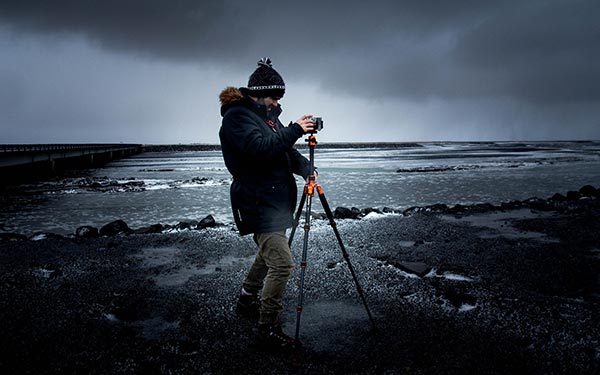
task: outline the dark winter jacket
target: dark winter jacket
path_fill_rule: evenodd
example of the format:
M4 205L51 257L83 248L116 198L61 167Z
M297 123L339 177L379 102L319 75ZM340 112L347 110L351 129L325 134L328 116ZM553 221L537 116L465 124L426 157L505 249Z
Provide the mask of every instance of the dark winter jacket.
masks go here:
M238 89L229 86L220 94L221 104L222 125L219 133L223 156L226 166L233 177L230 193L233 213L236 224L241 235L252 233L263 233L284 230L292 226L293 216L297 198L297 188L294 173L306 178L310 172L309 161L292 147L303 134L303 129L296 123L284 128L278 117L282 110L277 107L268 112L265 106L254 101Z

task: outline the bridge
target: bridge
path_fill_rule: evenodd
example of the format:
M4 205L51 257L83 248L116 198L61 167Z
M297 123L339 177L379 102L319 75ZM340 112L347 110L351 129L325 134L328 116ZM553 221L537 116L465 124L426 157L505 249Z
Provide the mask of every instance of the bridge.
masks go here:
M140 144L6 144L0 146L0 185L9 185L31 180L41 179L60 174L67 170L73 170L97 167L114 160L143 152L145 148Z

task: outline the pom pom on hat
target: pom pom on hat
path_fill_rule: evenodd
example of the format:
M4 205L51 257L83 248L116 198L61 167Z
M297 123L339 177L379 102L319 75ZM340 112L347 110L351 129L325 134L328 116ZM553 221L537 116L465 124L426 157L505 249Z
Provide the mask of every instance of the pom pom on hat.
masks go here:
M272 62L267 56L258 61L258 66L249 78L247 89L249 90L249 95L257 97L266 97L270 96L281 97L285 94L285 84L282 77L276 70L272 68Z

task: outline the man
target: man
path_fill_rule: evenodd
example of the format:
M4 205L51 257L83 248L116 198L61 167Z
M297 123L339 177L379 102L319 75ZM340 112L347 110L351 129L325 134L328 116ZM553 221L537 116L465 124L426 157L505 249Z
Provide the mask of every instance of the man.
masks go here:
M259 318L259 338L265 345L285 348L295 346L294 340L282 332L278 317L283 308L281 303L286 285L293 268L293 262L285 231L292 225L297 196L297 188L293 173L306 179L310 172L309 161L292 147L303 134L313 130L312 114L305 114L285 128L278 118L282 111L279 102L285 92L285 84L280 74L273 69L270 59L264 58L258 62L258 66L249 78L247 87L238 89L231 87L224 89L220 94L222 125L219 133L225 165L233 177L230 193L234 219L241 236L252 233L255 242L258 246L258 252L245 280L237 303L238 313Z

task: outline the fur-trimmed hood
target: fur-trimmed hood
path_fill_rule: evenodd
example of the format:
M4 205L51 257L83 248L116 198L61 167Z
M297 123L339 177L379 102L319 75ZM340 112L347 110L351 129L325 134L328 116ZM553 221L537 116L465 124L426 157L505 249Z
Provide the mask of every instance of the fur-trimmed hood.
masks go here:
M221 115L223 116L227 110L232 106L240 104L244 98L244 94L237 88L230 86L222 90L219 96L221 107Z
M240 89L230 86L228 87L227 87L220 93L219 98L222 107L223 106L228 105L236 101L243 99L244 96L240 90Z

